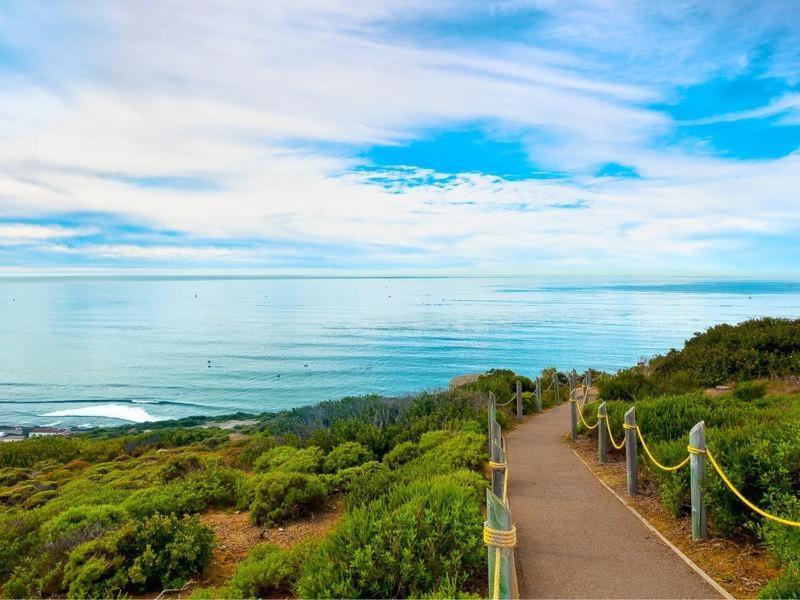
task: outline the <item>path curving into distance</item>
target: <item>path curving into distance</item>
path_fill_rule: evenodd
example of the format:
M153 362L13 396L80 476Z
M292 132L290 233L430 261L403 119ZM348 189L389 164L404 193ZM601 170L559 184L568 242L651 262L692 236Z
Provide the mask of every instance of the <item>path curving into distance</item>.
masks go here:
M509 500L518 540L516 559L520 573L520 598L721 598L720 594L665 544L599 482L562 439L569 426L569 402L528 420L507 435L509 474Z

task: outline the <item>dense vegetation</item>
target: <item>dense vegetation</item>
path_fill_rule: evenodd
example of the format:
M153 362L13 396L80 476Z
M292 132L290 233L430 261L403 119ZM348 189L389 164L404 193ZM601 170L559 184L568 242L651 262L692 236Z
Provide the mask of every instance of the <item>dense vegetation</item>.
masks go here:
M481 538L486 460L485 396L475 388L404 398L357 397L255 417L256 424L239 428L235 435L205 423L203 427L137 425L68 438L55 437L0 444L0 584L4 597L109 597L177 587L209 566L215 544L214 534L199 517L208 509L248 510L254 526L274 526L325 508L335 500L345 505L344 519L326 539L285 549L267 544L256 546L223 587L194 590L194 597L246 598L293 594L303 597L409 597L481 594L485 587L485 551ZM493 388L507 398L514 386L515 375L504 371L505 388ZM487 377L496 384L497 372Z
M700 421L705 420L708 445L733 482L746 497L770 512L795 520L800 520L800 380L800 320L761 319L736 326L720 325L692 338L681 351L673 351L644 365L601 378L598 382L601 398L606 400L614 437L621 440L623 413L635 402L637 420L653 452L663 464L676 464L685 457L689 429ZM757 516L732 495L722 481L713 472L708 475L704 495L711 525L720 534L733 537L745 536L759 539L769 547L785 567L785 574L762 591L763 597L800 598L800 530L771 522ZM645 472L658 483L663 504L676 515L687 515L690 509L688 468L672 474L650 468ZM583 408L587 418L596 413L596 404ZM723 384L730 389L706 392L705 388ZM643 456L641 465L649 465Z

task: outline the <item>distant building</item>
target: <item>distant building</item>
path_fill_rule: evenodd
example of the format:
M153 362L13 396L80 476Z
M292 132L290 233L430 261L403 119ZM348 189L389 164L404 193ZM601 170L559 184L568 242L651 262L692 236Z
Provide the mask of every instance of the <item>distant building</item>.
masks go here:
M19 427L5 427L0 429L0 442L6 442L17 441L27 439L23 429Z
M70 436L72 431L68 428L39 427L38 427L30 430L29 435L30 438L40 437L57 436Z

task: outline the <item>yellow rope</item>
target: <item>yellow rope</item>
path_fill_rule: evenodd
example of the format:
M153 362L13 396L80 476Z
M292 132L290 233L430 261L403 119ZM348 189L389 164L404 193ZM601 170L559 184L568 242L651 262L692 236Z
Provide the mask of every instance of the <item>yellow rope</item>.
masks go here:
M484 543L489 546L494 546L500 548L511 548L515 547L517 542L516 533L516 528L512 525L510 530L496 530L484 525L483 536Z
M615 449L620 450L624 448L627 439L623 436L622 442L618 445L615 441L612 432L609 419L605 418L608 434L609 439L612 445Z
M517 545L516 528L512 525L510 531L493 529L484 524L483 536L484 544L488 546L495 546L495 559L493 589L492 599L498 600L500 595L500 576L501 548L513 548Z
M716 461L710 450L706 450L705 453L708 457L712 465L729 489L747 506L752 510L764 517L782 524L794 527L800 527L800 522L785 519L771 514L758 507L744 497L740 491L734 486Z
M506 469L507 465L507 462L496 462L492 460L489 460L489 467L493 470L499 470Z
M581 409L581 405L574 399L569 400L575 403L580 420L582 421L587 430L592 430L596 428L599 424L599 419L594 425L590 426L586 421L584 417Z
M665 471L677 471L688 463L690 458L690 455L685 458L682 462L676 465L669 467L662 464L652 455L644 439L640 428L636 425L635 427L639 438L646 453L650 459L656 466Z

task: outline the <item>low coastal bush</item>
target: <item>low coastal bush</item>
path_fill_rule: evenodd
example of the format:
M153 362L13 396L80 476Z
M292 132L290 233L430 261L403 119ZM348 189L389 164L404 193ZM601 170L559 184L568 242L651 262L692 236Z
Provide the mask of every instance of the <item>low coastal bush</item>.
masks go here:
M314 446L301 449L290 446L278 446L266 452L257 458L254 464L254 469L258 472L278 471L305 473L318 473L321 469L324 454L321 448Z
M253 522L259 525L272 526L287 519L303 516L322 507L328 495L328 488L319 476L302 473L277 471L254 477L249 484L251 488L252 500L250 504L250 512Z
M347 540L346 532L325 550L341 556L326 583L320 580L320 590L339 587L346 571L369 573L371 554L383 545L411 575L408 583L387 567L394 558L375 558L377 568L360 590L415 589L421 595L481 593L485 568L474 560L474 549L480 547L481 508L486 484L482 474L487 459L485 398L468 389L397 398L350 398L258 417L258 424L238 439L229 439L227 432L213 428L187 429L180 424L135 425L53 440L43 439L0 445L0 567L0 586L5 597L111 597L142 593L180 585L187 577L196 576L209 563L214 536L194 515L215 507L247 508L256 524L270 526L323 509L331 494L345 511L341 527L359 511L377 536L375 540ZM237 598L297 594L301 574L309 586L313 572L306 568L322 551L316 544L286 550L256 549L221 587L197 590L196 596ZM437 527L418 540L417 528ZM431 576L434 553L443 553Z
M342 469L356 466L374 459L373 452L358 442L345 442L332 449L324 461L323 470L328 473L334 473Z
M764 383L751 381L752 382L741 382L734 388L733 395L738 399L744 401L753 400L761 398L766 394L767 388Z
M457 588L468 587L479 589L478 575L483 569L485 551L481 539L481 496L472 489L452 482L430 481L422 485L397 489L388 499L379 499L365 506L354 508L342 524L301 567L297 590L299 597L414 597L435 590L444 578L451 578Z
M71 552L64 569L64 585L70 597L75 598L116 596L127 590L143 591L181 586L189 574L202 570L209 561L213 547L213 532L194 517L182 517L156 515L142 520L136 520L95 540L82 545Z
M409 441L398 444L383 457L383 462L390 468L394 469L410 461L419 456L421 451L418 445Z

